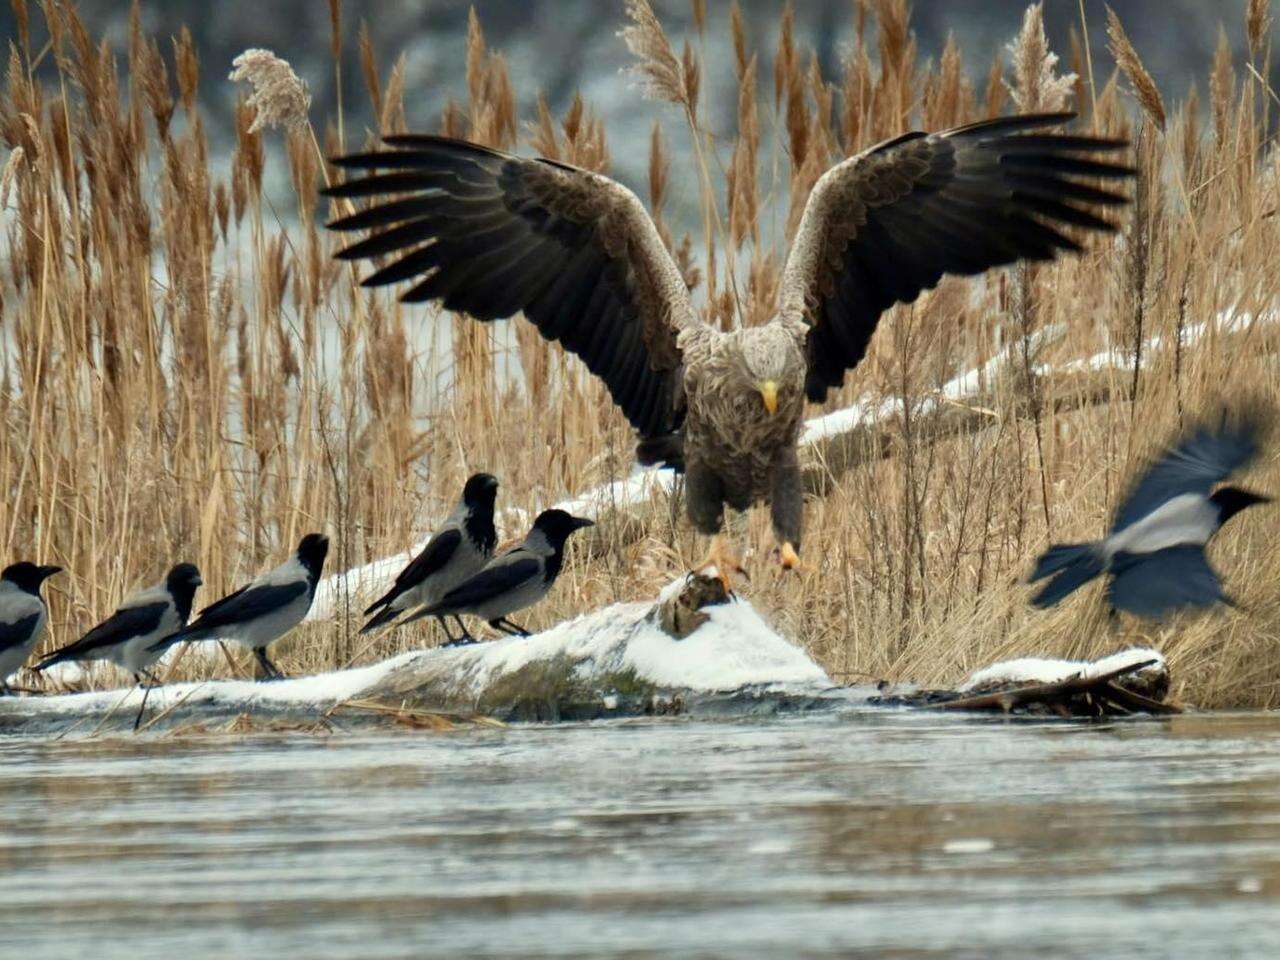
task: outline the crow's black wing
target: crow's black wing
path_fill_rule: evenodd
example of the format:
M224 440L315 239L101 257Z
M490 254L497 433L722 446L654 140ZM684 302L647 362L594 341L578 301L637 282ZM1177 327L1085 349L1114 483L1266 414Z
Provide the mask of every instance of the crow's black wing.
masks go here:
M1262 428L1257 417L1235 426L1225 426L1215 431L1202 426L1194 430L1178 444L1152 463L1135 484L1122 503L1113 526L1113 532L1124 529L1147 515L1174 497L1186 494L1208 495L1212 488L1256 457Z
M1108 593L1111 606L1139 617L1160 618L1182 607L1208 607L1220 602L1230 603L1215 572L1209 565L1203 549L1198 545L1181 545L1143 554L1117 553L1112 562L1113 577Z
M391 589L378 600L365 610L365 615L370 615L380 608L389 604L403 593L419 585L447 564L461 542L461 532L454 527L441 532L432 538L424 548L398 575Z
M515 589L542 574L542 567L536 559L526 557L490 565L446 594L436 606L443 610L464 609L478 605Z
M307 592L309 586L305 578L290 583L250 585L223 599L201 612L198 618L180 633L191 634L212 630L252 620L278 610Z
M118 609L113 615L94 627L78 640L46 656L40 663L40 668L66 661L79 659L95 650L125 642L131 639L155 631L171 604L164 602L157 602Z
M10 622L0 622L0 652L27 642L40 617L41 613L37 612Z
M199 617L202 618L206 616L216 616L223 607L234 602L241 596L251 589L254 584L250 583L245 585L208 605L200 612Z

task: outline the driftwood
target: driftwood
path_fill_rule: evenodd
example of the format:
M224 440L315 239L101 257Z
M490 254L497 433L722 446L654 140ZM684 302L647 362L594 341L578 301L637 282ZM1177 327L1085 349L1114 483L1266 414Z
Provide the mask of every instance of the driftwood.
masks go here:
M1055 682L1014 685L974 694L943 690L928 690L897 694L891 692L871 699L877 705L906 706L937 710L1070 717L1109 717L1136 714L1168 715L1182 713L1178 707L1138 692L1131 687L1147 688L1152 686L1149 681L1136 678L1140 672L1159 664L1159 660L1151 659L1132 663L1089 677L1082 671ZM1168 683L1154 685L1162 697Z

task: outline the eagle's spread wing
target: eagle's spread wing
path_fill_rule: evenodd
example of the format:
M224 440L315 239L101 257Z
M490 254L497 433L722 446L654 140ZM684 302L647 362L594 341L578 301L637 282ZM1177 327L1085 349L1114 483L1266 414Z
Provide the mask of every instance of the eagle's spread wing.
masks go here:
M465 312L480 320L504 319L522 311L547 339L559 341L605 382L614 400L643 437L661 436L675 426L680 359L675 335L695 317L684 281L642 204L631 191L606 177L549 160L520 158L463 141L438 136L398 135L383 139L392 149L337 158L335 164L349 169L390 171L349 180L324 191L333 198L377 197L377 204L328 224L335 230L371 229L372 235L337 254L346 260L388 256L391 260L362 282L369 286L416 280L402 298L407 301L439 300L445 308Z
M1058 125L1072 118L1072 114L1044 114L984 121L937 134L911 133L880 144L829 169L813 188L796 234L782 280L782 316L808 321L806 395L820 402L863 357L881 314L895 303L912 303L923 290L933 288L944 274L971 275L1019 260L1050 260L1058 250L1080 251L1080 245L1060 230L1065 225L1112 232L1115 226L1085 208L1090 205L1119 206L1127 198L1078 180L1131 177L1133 169L1096 160L1093 155L1125 148L1124 141L1023 131Z

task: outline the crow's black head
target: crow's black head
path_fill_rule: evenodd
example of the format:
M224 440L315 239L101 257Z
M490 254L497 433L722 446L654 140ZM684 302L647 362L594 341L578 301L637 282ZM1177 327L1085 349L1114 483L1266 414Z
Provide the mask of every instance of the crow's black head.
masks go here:
M317 579L322 569L329 547L329 537L319 533L310 533L302 538L296 552L298 560L305 568L313 581Z
M495 477L487 473L475 473L466 482L463 493L463 500L470 507L487 507L491 510L495 501L499 483Z
M190 563L180 563L171 568L166 578L166 586L173 599L179 615L184 622L189 617L195 592L203 583L197 567Z
M562 510L553 508L542 512L536 519L534 523L534 528L542 532L552 544L562 545L573 532L581 528L593 526L594 522L590 519L575 517Z
M0 579L10 582L26 592L37 595L40 587L44 580L62 570L60 566L52 565L43 566L23 561L6 567L0 574Z
M1219 525L1223 524L1237 513L1251 506L1270 502L1273 498L1236 487L1228 486L1219 489L1212 494L1210 499L1217 507L1219 511Z

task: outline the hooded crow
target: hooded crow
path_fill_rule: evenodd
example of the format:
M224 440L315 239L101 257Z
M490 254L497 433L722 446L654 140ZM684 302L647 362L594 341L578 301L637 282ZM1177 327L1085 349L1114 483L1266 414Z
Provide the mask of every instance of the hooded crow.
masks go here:
M174 566L163 581L129 596L111 616L94 627L78 640L45 656L35 669L39 672L62 662L107 660L130 672L140 684L144 679L155 682L149 671L162 654L150 648L154 642L179 630L187 624L196 590L203 583L194 564L182 563Z
M520 545L493 559L479 572L444 595L439 601L423 608L405 621L428 615L436 616L470 614L485 620L492 627L510 635L528 636L527 631L505 618L540 601L552 587L561 569L565 542L574 531L594 525L592 520L575 517L560 509L549 509L537 517L530 532ZM472 643L476 640L464 629L463 636L456 642Z
M59 566L42 566L23 561L6 567L0 574L0 694L12 694L7 679L23 665L32 652L43 632L47 619L47 608L40 594L40 585L49 577L61 571Z
M251 648L268 679L282 679L283 675L267 657L266 648L300 623L310 609L329 545L328 536L311 532L302 538L293 556L283 564L263 574L245 586L205 608L194 622L151 645L150 651L159 653L179 642L195 642L220 639L233 640Z
M1108 537L1097 542L1054 545L1040 557L1029 579L1033 582L1053 576L1031 601L1035 607L1050 607L1086 583L1103 573L1110 573L1109 598L1111 607L1140 617L1159 618L1181 607L1209 607L1218 602L1231 604L1204 553L1206 544L1226 521L1249 506L1269 502L1270 498L1238 487L1225 486L1211 492L1212 488L1249 463L1257 456L1261 426L1255 419L1236 426L1223 425L1216 432L1203 426L1196 429L1149 467L1123 502Z
M367 633L393 621L403 613L416 607L435 603L449 591L478 572L492 557L496 541L494 510L498 481L488 473L476 473L466 481L460 502L423 549L398 575L392 587L364 612L371 616L360 632ZM436 616L450 644L455 640L443 615Z

